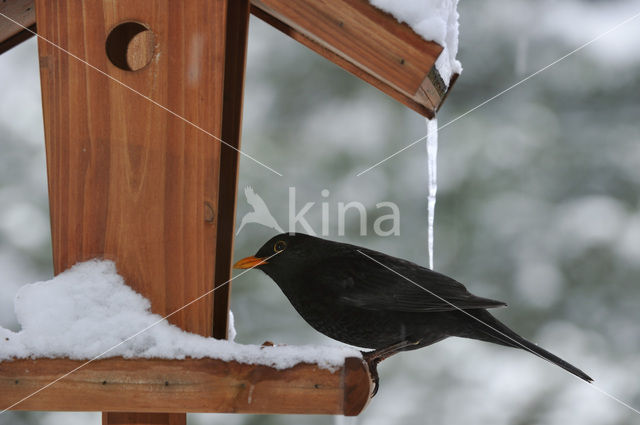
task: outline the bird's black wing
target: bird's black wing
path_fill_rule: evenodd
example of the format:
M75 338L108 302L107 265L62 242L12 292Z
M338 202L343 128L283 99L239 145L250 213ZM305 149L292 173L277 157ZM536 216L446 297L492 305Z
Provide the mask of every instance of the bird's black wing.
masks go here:
M459 282L442 274L435 272L411 262L374 251L360 249L360 252L341 253L316 265L319 270L332 271L328 273L321 273L315 277L321 280L324 287L335 294L338 302L369 310L384 310L410 312L440 312L458 310L493 308L506 305L506 303L473 295Z

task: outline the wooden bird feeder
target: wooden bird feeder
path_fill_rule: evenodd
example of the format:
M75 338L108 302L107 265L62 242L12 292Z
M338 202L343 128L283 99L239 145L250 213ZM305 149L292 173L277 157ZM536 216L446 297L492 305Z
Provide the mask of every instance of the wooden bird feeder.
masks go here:
M111 0L80 2L71 0L4 0L0 5L0 52L6 51L37 32L45 134L54 265L56 275L80 261L99 257L113 259L128 284L150 300L153 312L164 316L219 285L220 289L168 319L187 331L226 339L230 280L237 183L243 93L249 13L253 14L421 114L431 118L446 96L446 87L433 65L443 47L422 39L408 27L363 0L320 1L316 0ZM13 407L17 410L103 411L103 424L185 424L187 412L286 413L359 414L370 399L371 384L367 366L361 359L348 358L341 369L333 373L305 363L286 370L210 359L162 360L112 358L94 361ZM0 408L13 404L84 363L65 359L37 359L0 362Z

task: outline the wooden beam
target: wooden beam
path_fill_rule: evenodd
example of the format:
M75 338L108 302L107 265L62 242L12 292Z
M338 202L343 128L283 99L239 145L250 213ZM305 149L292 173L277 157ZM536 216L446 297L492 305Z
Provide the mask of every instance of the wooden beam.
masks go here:
M423 40L406 25L398 23L393 17L373 7L365 0L316 1L312 0L252 0L251 13L348 71L419 113L428 117L439 109L453 86L457 75L453 76L447 89L439 75L429 75L432 67L424 65L418 73L423 75L422 84L416 85L416 76L406 77L412 73L403 71L409 60L416 64L421 62L410 59L416 52L403 49L403 42L417 47L417 51L432 57L431 65L440 53L436 44ZM34 25L33 0L7 0L0 4L0 11L19 20L26 26ZM29 31L21 31L15 24L4 19L0 21L0 53L33 36ZM309 5L326 9L328 5L334 8L334 15L342 19L329 21L333 26L327 27L327 21L316 20L317 15L313 9L304 8ZM377 43L370 43L369 34L380 34L380 40L388 44L383 47ZM355 23L353 32L346 29L352 22L354 14L360 14L360 20ZM329 39L327 31L331 31L333 35L341 43L336 43ZM404 81L410 82L412 90L402 90ZM390 52L389 45L397 47L392 56L384 56ZM345 45L342 41L352 40L353 44ZM240 26L236 34L242 34L244 29ZM389 75L394 68L397 73L395 77ZM305 20L305 27L298 23ZM302 16L293 15L294 10ZM241 0L240 9L246 0ZM364 28L364 32L356 31Z
M0 43L0 55L34 36L37 30L35 24L20 32L1 42Z
M423 115L431 118L441 105L448 89L433 64L442 51L441 45L424 40L405 24L400 23L390 15L374 7L366 0L251 0L251 13L323 56Z
M142 424L165 425L186 425L186 415L170 415L159 413L142 413L120 412L102 412L102 424L121 425L137 425Z
M271 367L228 362L212 359L161 360L158 359L137 360L113 358L93 362L15 406L14 410L97 411L122 412L135 411L144 414L151 412L213 412L265 414L335 414L356 415L362 411L369 400L372 387L366 364L360 358L347 358L344 367L332 372L312 364L300 364L285 370L277 370ZM20 400L83 363L66 359L38 359L0 362L0 398L3 408ZM127 423L127 415L113 415L121 423Z
M113 77L115 81L41 39L39 43L54 263L56 275L77 262L97 257L112 258L128 284L149 299L153 313L165 315L212 289L215 261L216 222L206 221L207 204L217 211L220 142L167 111L165 107L214 135L221 137L226 8L224 1L191 0L183 2L158 1L151 8L148 0L86 2L81 5L72 0L37 0L39 34ZM110 62L105 52L105 41L111 29L123 21L136 21L147 25L155 35L156 50L152 61L143 69L133 72L119 69ZM168 319L188 331L208 335L213 333L212 296ZM125 84L138 92L132 91L117 82Z
M26 31L20 24L35 32L35 24L36 18L34 4L34 0L0 0L0 54L1 54L33 36L33 32ZM18 25L10 20L18 21Z
M227 339L228 322L228 309L231 287L230 283L235 224L239 154L242 124L243 94L245 75L249 20L249 0L233 0L228 4L227 13L226 56L225 65L224 96L222 126L222 139L236 150L224 144L221 149L218 208L216 221L225 225L218 226L216 252L218 257L216 262L215 277L216 296L214 300L214 338Z
M177 2L166 0L110 0L83 2L72 0L36 0L36 10L39 36L39 49L51 218L54 267L56 275L77 262L97 257L115 260L119 272L130 286L150 300L152 312L165 316L213 289L215 269L226 265L217 264L216 246L218 226L232 226L211 219L211 213L219 211L221 145L218 140L222 135L223 93L225 68L226 40L227 0L188 0ZM213 334L214 298L212 294L171 316L169 321L188 331L209 336ZM137 30L111 35L125 22L138 22L152 32L127 44L128 36L135 36ZM152 59L147 65L136 71L127 70L126 61L113 61L118 53L127 60L142 58ZM216 304L218 318L227 314L227 303L225 298ZM150 423L148 414L138 418L133 414L127 417L137 423ZM129 51L136 43L149 54L131 55ZM122 417L105 415L105 423L117 423ZM226 178L224 184L235 186L235 180ZM63 48L76 57L56 48L52 43ZM164 417L170 422L185 419Z

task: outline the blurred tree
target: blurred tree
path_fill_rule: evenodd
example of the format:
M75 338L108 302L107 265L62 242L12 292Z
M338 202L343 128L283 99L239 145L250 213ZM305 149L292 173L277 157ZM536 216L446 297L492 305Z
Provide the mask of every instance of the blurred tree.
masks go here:
M598 386L638 407L640 391L635 381L640 371L637 301L640 294L640 129L638 125L640 80L640 25L632 21L454 123L446 123L637 13L637 3L631 0L601 1L537 2L492 0L460 3L461 33L459 57L465 69L438 117L440 126L439 189L436 211L435 268L464 282L473 293L509 302L510 307L496 313L519 332L594 375ZM285 174L277 178L249 161L241 161L240 186L251 185L286 229L290 186L295 187L298 205L315 202L306 218L318 233L321 228L321 202L328 202L333 215L339 202L361 201L375 218L376 202L394 201L402 211L399 237L359 236L359 221L347 219L347 236L337 237L337 219L330 218L330 237L356 243L426 264L426 153L423 141L358 178L356 174L426 134L424 119L262 23L252 18L246 90L243 150ZM638 422L635 414L559 370L526 353L472 341L449 340L417 352L397 355L381 365L381 391L360 418L342 422L377 423L518 424L545 423L617 424ZM0 281L17 282L0 291L0 311L9 311L16 285L51 274L47 233L33 237L33 221L46 220L47 212L35 45L32 41L0 57L0 135ZM258 271L234 280L232 300L240 342L333 343L306 326L274 284ZM333 418L289 416L191 415L192 423L329 424ZM0 423L66 423L87 421L88 416L10 413L0 416ZM273 232L254 224L243 229L237 239L236 256L252 254ZM237 219L251 209L240 194ZM4 326L15 326L15 319L1 317Z

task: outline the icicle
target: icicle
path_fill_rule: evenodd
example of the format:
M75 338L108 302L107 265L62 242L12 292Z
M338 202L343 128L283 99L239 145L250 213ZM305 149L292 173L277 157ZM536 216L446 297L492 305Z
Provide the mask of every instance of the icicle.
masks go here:
M438 139L438 127L437 120L435 117L431 120L427 119L427 139L426 144L428 160L428 244L429 266L432 270L434 266L433 259L434 225L434 217L436 200L437 184L437 161Z

